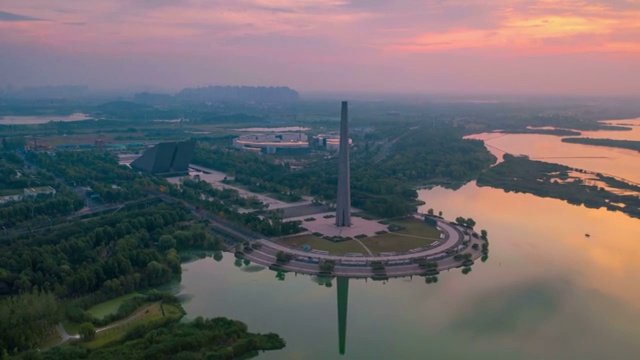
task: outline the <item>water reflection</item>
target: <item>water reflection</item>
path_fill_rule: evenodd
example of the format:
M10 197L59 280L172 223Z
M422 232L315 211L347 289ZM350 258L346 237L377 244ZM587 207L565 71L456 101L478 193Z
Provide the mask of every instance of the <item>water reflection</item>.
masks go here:
M337 280L337 300L338 322L339 346L339 354L343 355L345 354L346 346L347 318L348 302L349 278L338 277Z
M631 166L638 162L638 152L633 150L578 144L563 143L560 136L529 134L482 133L468 136L470 138L484 140L488 150L500 160L505 152L517 155L526 155L533 159L561 164L598 173L609 174L638 183L640 183L640 166ZM640 140L640 126L632 126L632 131L596 131L582 132L581 137L618 139L616 140ZM640 119L608 121L610 123L640 124Z
M427 202L422 211L432 208L450 218L458 216L471 217L489 231L492 258L463 277L459 268L441 272L438 283L426 284L424 278L393 279L385 283L351 279L344 288L340 279L320 279L268 271L250 272L234 266L235 258L226 254L220 262L207 258L183 265L182 285L185 294L194 294L193 298L184 304L188 318L224 316L244 321L252 332L276 332L287 341L286 349L259 354L259 360L335 359L459 359L466 358L499 360L576 359L633 359L640 351L640 279L637 275L640 271L640 220L618 213L570 205L562 201L476 186L472 182L456 191L439 188L419 191L420 199ZM347 308L348 300L357 305Z
M471 216L489 230L493 259L502 264L501 278L508 274L524 276L531 272L554 276L559 275L566 276L587 286L628 299L636 306L640 306L640 281L636 275L640 270L640 247L638 243L640 232L640 220L628 217L622 213L567 204L560 200L541 198L527 194L510 193L486 187L478 187L472 182L455 191L437 187L431 190L419 190L419 199L427 203L418 210L425 211L429 208L443 210L446 217ZM478 268L485 271L486 265ZM586 233L590 234L589 238L584 237Z

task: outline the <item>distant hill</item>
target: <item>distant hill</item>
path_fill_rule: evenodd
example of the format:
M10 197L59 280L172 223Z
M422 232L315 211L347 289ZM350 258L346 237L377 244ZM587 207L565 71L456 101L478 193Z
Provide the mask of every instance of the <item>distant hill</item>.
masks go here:
M137 111L151 109L150 106L128 101L113 101L105 103L96 106L96 110L105 112L124 111Z
M173 104L176 100L173 95L169 94L159 93L151 93L145 92L143 93L139 93L135 94L134 101L138 103L154 105L166 105Z
M199 103L222 103L220 102L235 103L274 104L296 102L299 98L299 93L288 87L261 87L239 86L207 86L209 87L191 88L186 88L174 95L158 93L139 93L135 95L135 101L143 104L160 105L166 105L178 103L196 104Z
M28 99L56 99L75 98L85 96L89 93L89 88L85 85L62 85L58 86L49 86L25 87L21 89L10 91L8 90L3 93L6 98Z
M94 116L112 119L135 120L149 120L172 119L180 118L180 113L174 110L159 109L148 104L144 104L128 101L112 101L95 106L91 112Z

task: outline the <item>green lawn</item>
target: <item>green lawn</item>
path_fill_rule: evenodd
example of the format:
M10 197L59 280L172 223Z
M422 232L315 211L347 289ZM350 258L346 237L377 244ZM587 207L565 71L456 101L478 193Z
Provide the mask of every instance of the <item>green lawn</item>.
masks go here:
M129 329L142 322L151 321L162 318L163 316L159 302L150 305L145 305L146 310L140 310L132 315L135 319L127 321L128 318L116 323L117 325L108 329L97 333L94 339L86 344L89 348L95 349L122 338ZM165 316L179 318L183 315L180 309L173 305L163 304Z
M364 245L371 250L371 252L377 255L381 252L397 252L399 253L422 247L426 247L437 240L432 240L423 238L419 238L399 235L394 233L389 233L361 239L361 240Z
M362 243L375 254L382 252L405 252L417 248L426 247L439 240L441 232L435 228L418 219L411 218L411 219L392 220L390 223L405 227L407 229L403 230L361 239Z
M102 303L96 305L87 310L87 312L97 319L101 319L110 314L116 313L120 305L127 300L139 296L143 296L139 293L132 293L130 294L124 295Z
M410 218L412 219L391 220L389 224L394 224L405 227L405 230L360 239L361 242L375 254L382 252L405 252L416 248L425 247L440 239L440 231L418 219ZM355 240L350 240L338 243L334 243L328 240L311 235L302 235L278 240L281 244L286 245L295 249L301 250L303 245L309 245L312 249L328 251L332 254L339 255L347 253L361 253L368 256L368 252Z
M312 249L328 251L332 254L340 255L347 253L361 253L366 254L365 250L356 240L349 240L337 243L332 242L328 240L311 235L304 235L277 240L281 243L298 250L302 250L302 245L309 245Z
M46 336L38 346L39 349L46 349L51 347L59 343L62 338L58 332L57 330L56 330Z
M406 230L399 231L395 233L424 237L426 238L439 239L441 232L435 228L418 219L412 218L408 219L394 220L389 222L396 225L405 226Z
M80 324L78 323L72 322L67 319L65 319L61 321L67 333L71 335L77 335L79 332Z

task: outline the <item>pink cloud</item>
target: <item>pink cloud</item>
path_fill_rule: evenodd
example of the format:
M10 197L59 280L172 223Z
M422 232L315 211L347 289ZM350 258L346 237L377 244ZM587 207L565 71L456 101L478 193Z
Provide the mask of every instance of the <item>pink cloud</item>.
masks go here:
M3 11L49 21L0 21L0 49L18 46L75 64L77 57L96 64L102 61L129 61L164 69L177 68L172 83L186 79L224 79L229 83L233 83L232 73L238 81L277 79L303 88L318 89L349 86L354 89L407 90L428 89L423 84L434 79L465 89L470 81L479 88L489 79L499 78L503 87L518 87L509 81L514 75L527 76L543 91L545 86L537 77L548 67L573 55L584 63L610 62L610 69L598 63L597 67L602 76L588 81L612 82L610 88L615 89L614 78L640 90L637 76L620 77L614 68L622 60L626 69L640 70L637 60L640 54L640 4L627 1L612 2L529 0L428 0L416 2L365 0L226 0L214 1L176 0L22 0L7 4ZM167 76L157 77L150 71L139 71L140 76L104 77L108 79L123 78L129 81L162 81ZM348 81L345 85L328 76L331 72L344 74ZM584 77L568 66L564 69L578 81ZM543 59L534 64L528 61L533 57ZM111 72L116 72L123 66L114 66ZM20 61L15 58L16 69Z

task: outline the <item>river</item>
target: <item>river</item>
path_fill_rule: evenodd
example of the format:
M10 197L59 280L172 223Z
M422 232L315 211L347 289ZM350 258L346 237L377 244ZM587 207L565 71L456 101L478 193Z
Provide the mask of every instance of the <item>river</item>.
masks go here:
M0 125L29 125L42 124L50 122L66 122L87 120L91 118L86 114L82 113L75 113L67 116L59 115L26 116L0 116Z
M463 275L458 268L441 274L437 284L426 284L423 278L392 279L386 282L349 280L347 293L343 288L341 305L347 305L343 323L346 327L344 355L340 356L337 281L333 279L331 287L319 285L310 277L288 273L283 281L277 279L275 273L253 265L237 267L228 253L220 263L208 258L185 264L181 286L188 318L226 316L247 322L250 331L279 333L288 343L284 350L262 353L258 359L455 359L469 357L476 359L635 359L640 349L640 222L621 213L575 206L562 201L477 186L472 182L455 191L438 187L419 191L419 198L427 203L419 210L433 209L452 219L460 215L476 219L478 229L488 229L490 243L489 261L475 264L471 273ZM581 145L559 143L559 138L537 135L536 139L545 142L550 138L565 147L585 147ZM607 171L619 176L621 168L611 167ZM589 170L604 171L601 165L593 165ZM609 148L589 147L605 153Z
M640 184L640 164L638 160L640 155L637 151L624 149L578 144L561 143L562 137L548 135L526 134L481 133L467 137L484 140L487 147L499 160L505 152L517 155L528 155L531 159L557 163L581 169L614 175ZM598 138L605 138L621 140L633 140L640 141L640 119L606 121L611 124L630 125L631 131L583 131L581 137Z

